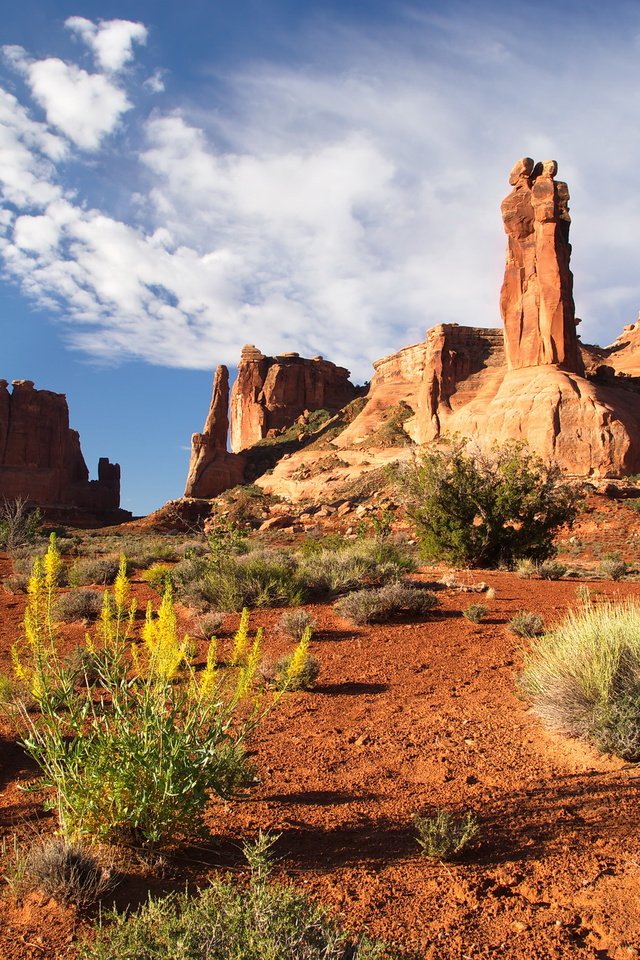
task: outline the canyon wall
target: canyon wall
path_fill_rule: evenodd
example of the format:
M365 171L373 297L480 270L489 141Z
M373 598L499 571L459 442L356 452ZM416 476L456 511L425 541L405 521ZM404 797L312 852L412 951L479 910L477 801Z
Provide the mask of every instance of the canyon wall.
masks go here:
M13 382L11 391L7 380L0 380L0 496L6 499L25 498L41 507L78 515L79 521L84 518L116 522L131 515L119 510L120 492L120 467L105 458L99 459L97 480L92 481L81 451L79 434L69 427L69 413L65 395L34 388L33 382L21 380Z

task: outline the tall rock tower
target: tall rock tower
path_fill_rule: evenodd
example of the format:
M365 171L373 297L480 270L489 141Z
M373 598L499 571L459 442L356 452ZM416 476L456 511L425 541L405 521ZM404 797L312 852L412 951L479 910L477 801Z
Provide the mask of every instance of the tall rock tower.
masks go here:
M584 368L578 344L573 296L573 277L569 267L571 250L569 239L570 216L568 210L569 193L566 183L555 181L557 165L553 160L535 164L531 158L523 158L514 165L509 178L512 190L500 207L508 240L506 265L500 300L501 312L504 323L505 349L508 369L553 364L566 371L583 375Z

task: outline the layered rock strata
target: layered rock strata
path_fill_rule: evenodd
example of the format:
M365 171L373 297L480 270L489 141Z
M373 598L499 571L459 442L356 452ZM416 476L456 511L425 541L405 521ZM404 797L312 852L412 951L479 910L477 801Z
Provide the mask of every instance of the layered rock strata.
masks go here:
M33 381L13 381L11 391L7 380L0 380L0 496L6 499L25 498L38 506L61 512L75 513L80 521L83 514L109 522L128 519L131 515L119 510L120 492L120 467L105 458L99 459L97 480L89 481L89 473L81 451L79 434L69 427L69 413L65 395L34 388Z
M349 380L349 371L319 357L310 359L302 358L296 353L287 353L272 357L265 356L254 345L246 345L242 351L237 378L232 389L230 409L230 443L232 451L236 453L253 445L277 431L290 426L303 412L325 409L335 413L358 395L357 389Z

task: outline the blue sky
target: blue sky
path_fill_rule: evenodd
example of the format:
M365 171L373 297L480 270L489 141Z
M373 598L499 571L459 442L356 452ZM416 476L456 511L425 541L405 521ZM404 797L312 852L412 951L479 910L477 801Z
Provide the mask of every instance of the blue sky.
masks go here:
M427 327L438 322L496 326L505 243L499 212L510 167L521 156L555 160L570 186L576 303L584 341L608 343L639 314L640 298L636 229L640 212L636 170L640 151L640 8L637 3L501 3L238 0L123 2L24 0L3 8L0 71L0 302L4 336L2 376L65 393L91 472L102 454L123 464L123 507L146 513L184 490L190 433L202 429L214 366L221 361L233 367L243 343L253 342L266 352L320 353L350 368L359 383L370 377L372 360L422 338Z

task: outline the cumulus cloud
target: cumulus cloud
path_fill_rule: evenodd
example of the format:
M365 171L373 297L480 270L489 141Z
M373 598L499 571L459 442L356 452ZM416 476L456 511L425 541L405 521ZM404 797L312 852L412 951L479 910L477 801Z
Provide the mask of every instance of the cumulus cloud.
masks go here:
M145 45L147 38L147 28L141 23L118 19L97 22L97 24L81 16L71 16L65 22L65 26L83 40L92 50L99 67L108 72L117 72L133 59L133 44Z
M244 342L256 342L263 350L326 354L366 379L373 359L423 337L426 326L441 322L499 326L498 297L506 246L499 211L511 165L519 156L556 157L572 189L574 258L577 304L585 340L612 341L622 323L635 319L639 299L633 231L640 212L640 198L620 184L636 182L633 161L640 148L633 97L639 73L632 30L626 45L618 34L582 40L580 67L576 60L561 82L530 55L531 30L496 30L488 20L467 22L465 32L456 18L416 19L402 36L332 38L332 63L311 51L305 67L262 64L230 76L214 111L192 103L170 113L157 108L141 126L137 172L126 217L74 195L59 163L70 153L54 126L82 150L95 150L131 105L110 74L91 74L56 59L34 61L14 47L4 54L22 70L50 125L38 124L10 94L0 95L0 147L6 143L9 164L0 167L0 184L10 205L0 241L5 268L37 302L62 308L72 344L99 358L140 357L152 363L207 368L218 362L234 363ZM103 70L119 70L142 35L131 30L109 34L119 55L99 62ZM72 18L68 25L97 51L97 39L108 25ZM82 91L83 107L74 114L75 92ZM543 33L548 55L552 34Z
M102 74L90 74L73 64L68 64L57 58L50 58L31 63L28 67L27 76L34 98L44 109L49 123L63 133L80 148L87 150L96 150L105 136L113 131L121 116L132 107L125 93Z

